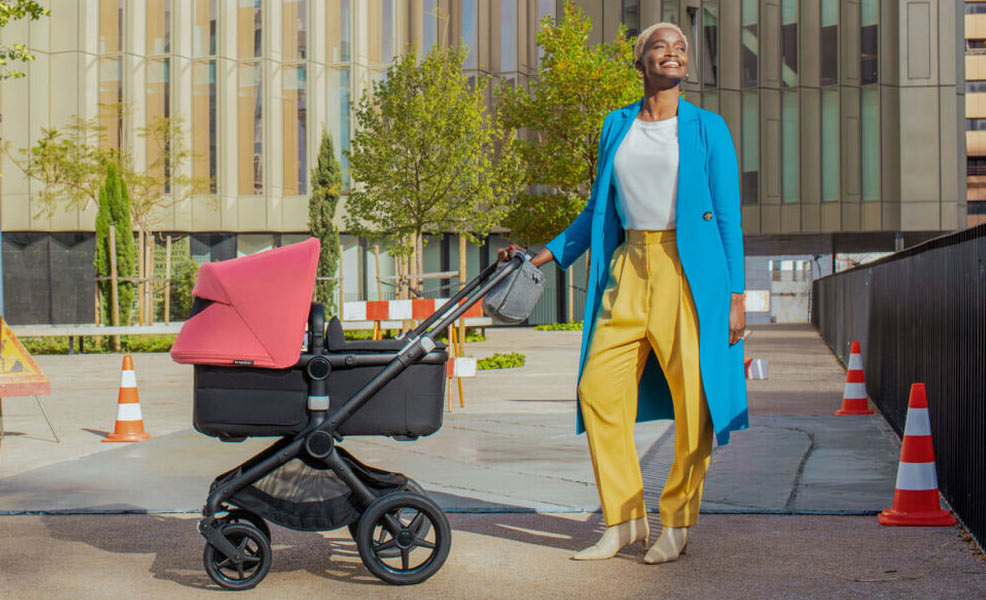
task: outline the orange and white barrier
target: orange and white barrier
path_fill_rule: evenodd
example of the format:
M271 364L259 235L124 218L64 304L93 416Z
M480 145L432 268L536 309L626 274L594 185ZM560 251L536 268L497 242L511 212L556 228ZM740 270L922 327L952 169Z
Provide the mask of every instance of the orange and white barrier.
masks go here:
M763 380L767 379L767 359L756 358L754 359L746 359L744 364L745 368L746 379L751 380Z
M854 340L851 345L849 363L846 378L842 408L833 414L838 415L869 415L874 414L868 405L868 398L865 385L860 343Z
M940 506L936 469L925 386L921 383L915 383L911 386L908 409L892 508L885 510L877 516L881 525L915 526L946 526L955 524L954 517Z
M345 321L396 321L413 319L418 320L425 319L430 316L445 303L449 300L448 298L426 299L364 301L352 302L343 303L343 316ZM466 318L484 317L481 302L477 302L462 316Z
M133 361L131 355L124 355L123 359L121 381L118 398L117 415L114 431L101 441L105 442L132 442L145 440L151 437L144 429Z

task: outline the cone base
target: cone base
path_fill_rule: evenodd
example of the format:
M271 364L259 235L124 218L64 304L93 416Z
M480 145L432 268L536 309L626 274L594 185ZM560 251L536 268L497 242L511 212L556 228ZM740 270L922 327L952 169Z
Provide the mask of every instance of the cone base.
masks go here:
M840 416L843 415L871 415L876 413L869 409L850 409L844 408L835 412L834 415Z
M883 511L878 516L878 520L881 525L888 526L950 526L955 524L955 520L951 513L943 509L929 512L916 512L898 511L892 508Z
M139 433L124 434L112 433L105 438L100 441L104 443L113 442L137 442L151 439L151 435L145 432L141 432Z

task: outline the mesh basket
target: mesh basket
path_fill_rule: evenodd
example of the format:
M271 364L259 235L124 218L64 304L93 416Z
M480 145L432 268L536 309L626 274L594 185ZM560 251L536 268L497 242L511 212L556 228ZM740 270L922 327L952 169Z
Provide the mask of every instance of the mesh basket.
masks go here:
M228 503L255 513L268 521L292 529L306 531L327 531L345 526L361 517L360 504L346 483L323 463L307 455L299 455L235 494ZM406 489L409 480L404 475L374 468L361 463L341 447L336 446L335 450L365 485L378 496ZM213 490L250 468L248 464L219 476L212 484Z

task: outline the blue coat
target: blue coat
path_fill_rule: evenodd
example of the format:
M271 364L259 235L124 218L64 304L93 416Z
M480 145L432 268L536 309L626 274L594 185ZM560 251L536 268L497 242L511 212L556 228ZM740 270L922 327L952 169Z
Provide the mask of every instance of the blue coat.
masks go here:
M701 375L718 443L722 445L729 442L729 432L748 427L747 401L742 342L728 345L730 292L743 293L745 282L737 157L729 131L722 117L680 99L678 109L679 165L677 195L677 246L685 275L690 286L698 316ZM599 143L597 175L587 206L567 229L546 245L558 264L566 269L590 247L591 253L579 373L581 377L608 276L610 260L625 236L619 214L613 168L614 155L640 110L642 100L610 113L605 119ZM669 388L659 364L652 351L639 384L637 422L674 417ZM584 430L580 409L577 426L579 433Z

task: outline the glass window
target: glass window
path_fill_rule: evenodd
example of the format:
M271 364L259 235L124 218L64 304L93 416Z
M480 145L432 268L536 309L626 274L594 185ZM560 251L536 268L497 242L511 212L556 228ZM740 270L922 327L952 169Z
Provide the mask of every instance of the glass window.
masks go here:
M420 51L427 54L437 42L437 0L423 0L422 21L422 42Z
M374 64L389 64L393 62L394 18L394 9L393 0L371 0L368 6L369 32L369 61Z
M981 131L986 130L986 119L980 118L966 118L967 124L967 131Z
M273 234L245 234L241 233L236 236L236 253L238 257L245 256L272 249L274 240Z
M147 55L157 55L170 53L171 26L171 0L147 0L146 6L147 16L146 22L147 30Z
M719 94L715 91L705 91L702 95L702 107L710 111L718 113L719 111Z
M742 97L742 168L741 195L743 204L759 204L759 183L758 179L759 171L759 98L757 92L743 92Z
M255 195L263 193L263 151L262 141L263 127L262 76L260 63L245 63L239 65L238 100L238 187L240 195Z
M839 93L837 89L826 89L821 92L822 107L821 114L821 164L822 186L822 202L834 202L840 200L839 139Z
M282 157L284 189L284 195L299 195L307 193L307 181L308 167L307 163L306 78L306 67L300 66L293 68L287 67L284 74L282 99L283 139Z
M262 48L262 6L260 0L238 0L238 22L237 26L238 32L237 38L238 42L238 57L245 58L260 57Z
M217 192L216 169L217 132L216 93L216 60L194 62L193 68L192 124L192 164L193 176L197 178L210 178L210 193Z
M703 82L706 86L716 87L718 79L718 0L706 0L703 4L703 20L702 24L703 34L702 38L703 50L702 72Z
M860 7L861 11L861 84L878 83L879 52L879 28L878 24L879 14L879 0L862 0Z
M821 7L820 64L820 81L822 85L830 85L838 83L839 38L838 17L838 0L821 0Z
M791 87L798 86L798 0L783 0L782 9L782 69L781 78L783 86Z
M477 54L478 50L477 39L478 41L477 29L478 25L477 20L477 6L478 0L462 0L462 12L460 37L462 46L467 47L468 53L463 64L463 69L474 69L478 68Z
M339 161L343 176L343 186L348 190L348 160L342 153L342 149L348 149L350 144L350 68L342 68L330 74L330 87L328 97L328 110L327 123L334 142L336 157Z
M679 24L677 0L666 0L663 2L662 17L662 21Z
M350 0L326 0L326 22L323 34L326 40L327 60L330 63L346 62L350 60Z
M99 0L99 53L113 53L122 51L123 29L123 14L124 0Z
M217 31L216 27L217 9L217 0L193 0L193 57L200 57L216 55L216 41Z
M171 118L170 103L170 58L148 60L146 77L147 87L147 125L153 127L163 119ZM148 165L158 163L157 167L152 175L167 180L170 176L168 163L160 161L164 149L160 143L168 141L150 136L145 140ZM170 186L166 182L165 189L166 194L170 192Z
M986 2L969 2L967 1L965 5L965 14L986 14Z
M551 16L551 23L554 24L555 20L555 0L538 0L538 25L547 16ZM538 58L538 64L543 54L543 49L539 46L537 46Z
M307 56L307 0L284 0L282 4L282 31L283 57L284 61L304 60Z
M637 37L641 31L640 24L640 0L622 0L621 15L621 21L626 26L628 39Z
M516 37L516 7L515 0L500 0L500 59L499 72L517 71L516 49L517 42Z
M800 180L799 113L799 95L797 91L791 90L782 93L781 137L782 185L782 203L797 203L800 199Z
M120 58L102 58L99 63L99 75L100 79L99 90L99 124L102 129L104 147L120 149L123 136L123 121L121 112L123 107L122 64Z
M698 75L701 64L697 56L698 51L702 48L702 44L696 41L701 39L699 21L700 17L699 6L691 7L686 7L686 21L682 26L688 40L687 51L690 73L687 79L692 82L697 82L699 79Z
M880 200L880 119L880 95L878 86L872 86L862 89L861 96L861 176L862 198L863 202Z
M986 81L966 81L966 89L968 93L981 93L986 92Z
M741 10L742 28L741 32L742 40L742 87L756 87L758 82L758 58L759 54L758 25L758 0L742 0Z

